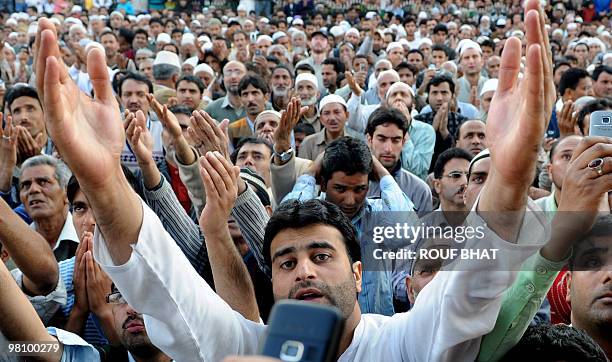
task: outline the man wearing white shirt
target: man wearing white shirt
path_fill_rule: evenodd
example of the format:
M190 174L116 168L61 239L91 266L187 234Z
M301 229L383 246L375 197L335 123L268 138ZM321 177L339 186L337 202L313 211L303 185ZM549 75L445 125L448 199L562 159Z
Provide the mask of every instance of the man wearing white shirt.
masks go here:
M519 39L511 38L505 44L499 95L493 101L487 132L492 140L491 154L505 156L492 158L491 173L474 208L471 223L485 229L485 240L467 240L466 244L487 244L508 251L504 258L464 263L462 271L440 272L422 292L411 312L393 316L361 315L354 292L361 289L361 262L351 263L345 242L351 238L350 229L343 233L336 227L317 223L312 228L301 228L302 222L269 232L265 242L275 297L280 300L289 296L330 304L328 296L338 296L334 303L348 319L341 338L338 360L342 361L399 360L420 361L473 360L477 355L481 337L493 328L501 305L503 293L511 284L521 263L538 249L547 238L540 221L525 213L527 194L537 159L531 150L539 145L556 95L551 74L551 59L547 35L538 20L544 16L537 0L529 0L526 5L527 47L527 71L520 90L516 88L520 62L521 44ZM71 84L59 83L63 70L52 55L58 50L50 21L43 18L39 24L43 36L38 53L39 89L45 90L45 108L54 108L47 119L51 134L64 158L76 173L96 215L97 227L94 244L94 255L130 304L142 313L152 342L175 360L197 360L216 361L230 354L254 354L266 331L263 325L248 321L230 308L199 276L163 228L157 217L128 186L119 165L119 155L124 143L120 114L103 67L96 64L104 57L98 49L90 53L90 71L97 97L95 101L83 95L68 98ZM237 194L237 172L220 153L208 153L201 161L203 179L207 189L207 203L200 220L208 243L230 239L227 218ZM486 212L500 210L513 211L507 214ZM314 289L304 281L318 282ZM535 102L531 93L543 95ZM288 203L289 208L307 207ZM310 217L300 212L293 217ZM90 162L95 153L97 162Z

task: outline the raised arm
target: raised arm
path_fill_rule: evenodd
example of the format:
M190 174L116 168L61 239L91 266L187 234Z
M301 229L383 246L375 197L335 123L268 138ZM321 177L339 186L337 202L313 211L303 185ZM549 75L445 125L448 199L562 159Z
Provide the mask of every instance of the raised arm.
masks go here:
M59 279L59 270L57 262L51 249L45 239L38 233L26 225L21 219L7 204L4 200L0 199L0 239L15 263L20 269L23 274L23 285L24 291L31 295L46 295L55 289Z

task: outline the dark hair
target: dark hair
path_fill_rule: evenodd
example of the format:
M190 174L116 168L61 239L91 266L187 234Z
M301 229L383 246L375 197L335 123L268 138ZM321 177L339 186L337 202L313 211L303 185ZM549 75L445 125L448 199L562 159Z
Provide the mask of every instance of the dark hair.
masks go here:
M154 23L157 23L163 26L161 19L157 17L153 17L155 18L151 18L149 22L149 26L150 26Z
M178 33L182 35L185 33L183 31L177 28L173 29L171 32L171 36L175 34L176 33Z
M585 120L586 116L596 111L603 110L612 110L612 100L605 98L597 98L597 99L587 102L581 109L578 115L577 122L579 128L584 135L585 131L585 127L586 129Z
M245 39L247 39L248 40L249 38L246 32L242 30L236 30L232 35L232 41L234 40L236 35L240 34L244 35ZM240 25L239 22L238 25Z
M36 99L41 107L42 109L42 104L39 98L36 88L25 84L21 85L10 87L6 94L5 99L5 108L12 112L10 108L12 104L17 98L24 97L28 97Z
M416 26L416 19L412 16L406 16L403 21L402 24L405 25L411 22L414 22Z
M132 173L128 167L123 164L121 164L122 171L132 189L142 198L144 194L141 183L136 176ZM78 180L73 174L70 178L66 187L66 191L69 204L73 203L77 192L80 190L80 186Z
M122 87L125 82L126 81L130 79L135 81L138 82L146 84L148 89L148 93L153 93L153 85L149 79L145 76L139 73L131 72L129 72L119 81L118 86L118 94L121 98L122 92Z
M241 148L246 144L261 144L265 145L269 149L271 154L274 154L273 147L269 142L264 139L250 136L252 137L244 137L239 140L234 150L230 156L230 159L233 164L236 164L238 154Z
M287 65L283 64L278 64L280 65L276 65L272 70L271 74L274 74L274 72L280 69L282 69L288 72L291 79L293 80L294 78L294 76L290 69Z
M163 45L162 50L166 50L166 47L172 47L174 48L174 52L177 54L179 53L179 49L177 45L173 43L168 43ZM174 68L176 68L176 67L166 64L160 64L153 66L155 67L161 65L165 65L170 66ZM168 49L167 51L169 51Z
M534 326L530 326L517 344L503 356L501 362L518 361L602 361L607 361L606 355L599 345L585 332L577 328L561 324L552 325L548 324L542 324Z
M119 36L124 38L131 47L131 45L135 36L135 32L131 30L126 28L121 27L123 28L120 28L118 34Z
M353 175L358 173L369 174L372 170L373 165L371 153L365 141L351 137L343 136L333 141L326 147L322 162L321 171L321 175L323 183L327 182L335 172L341 171L348 175Z
M434 165L434 179L440 179L443 175L445 165L452 159L464 159L470 162L473 157L470 153L460 148L455 147L446 150L439 155Z
M308 123L302 122L303 123L299 123L293 128L294 133L304 133L306 137L307 136L315 133L315 129L312 125Z
M316 225L327 225L336 228L343 237L348 257L351 264L355 261L361 260L361 252L360 243L357 237L356 230L347 216L345 216L338 206L326 201L315 199L306 201L288 200L279 205L274 212L266 225L263 246L263 252L265 261L268 266L272 267L271 243L275 236L282 231L288 229L296 229Z
M255 74L248 74L243 77L239 83L238 88L238 94L240 94L250 85L259 90L264 94L269 94L269 88L267 84L264 79L260 76Z
M443 51L448 59L449 56L448 51L448 48L444 45L440 44L436 44L432 46L432 53L435 51Z
M184 81L188 82L195 83L200 91L200 93L203 93L206 87L200 78L193 75L185 75L178 79L176 83L176 87L178 90L178 86L180 82Z
M478 121L485 125L485 124L482 120L478 119L469 119L460 124L457 128L455 136L455 140L458 141L461 137L461 129L464 124L468 121Z
M143 34L148 40L148 35L147 31L141 28L134 30L134 37L139 34Z
M402 62L398 64L395 68L396 72L398 72L398 74L401 69L406 69L410 70L415 77L419 74L418 69L413 64L409 63L406 61L402 61Z
M191 108L187 106L183 105L175 105L177 106L170 107L169 110L171 112L176 115L176 114L180 114L185 115L191 117L194 110Z
M306 63L302 63L302 64L297 65L295 69L295 74L293 75L297 76L299 70L300 71L307 71L314 75L315 74L315 70L314 69L311 65Z
M332 65L334 70L338 75L344 73L345 69L345 66L343 62L338 58L333 57L331 58L326 58L322 63L322 65Z
M592 78L594 81L598 81L599 76L603 73L606 73L612 75L612 68L611 66L603 65L599 65L593 70L592 74Z
M117 34L116 34L112 31L108 30L103 32L102 33L99 37L99 38L101 42L101 38L106 35L112 35L118 43L119 40Z
M425 58L424 54L423 53L423 52L418 49L410 49L412 50L408 51L406 58L411 54L416 53L420 55L422 60L426 59Z
M584 69L580 68L570 68L563 74L560 80L559 85L559 91L562 97L564 95L566 90L569 89L575 90L577 87L581 79L588 78L589 76L588 72Z
M433 34L435 34L440 31L442 31L447 34L448 34L448 29L446 25L442 23L437 23L433 30Z
M396 125L401 130L403 135L405 135L407 131L408 127L408 120L402 112L395 108L385 106L381 106L376 109L369 117L366 129L366 133L372 137L377 127L386 123L392 123Z
M495 43L490 39L484 39L480 44L481 47L489 47L495 49Z
M571 65L570 61L566 58L563 58L561 59L555 63L553 73L554 75L560 67L565 66L571 67Z
M177 22L171 19L166 20L163 24L165 26L163 27L167 26L168 23L172 23L176 26L178 26Z
M429 93L432 86L437 86L443 83L448 83L449 85L450 90L451 94L454 94L455 90L455 84L452 77L446 73L444 72L445 73L436 74L430 81L427 85L426 91Z
M609 238L612 233L612 214L599 214L592 228L588 232L584 233L580 239L575 242L572 250L572 254L568 261L568 267L570 271L574 271L576 266L576 258L581 245L584 245L585 241L589 240L590 238L603 237ZM583 265L579 267L583 270Z

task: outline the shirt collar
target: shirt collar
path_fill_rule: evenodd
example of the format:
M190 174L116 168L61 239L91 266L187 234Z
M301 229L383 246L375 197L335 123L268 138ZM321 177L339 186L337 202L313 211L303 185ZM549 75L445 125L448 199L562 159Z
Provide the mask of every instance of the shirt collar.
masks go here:
M326 144L325 135L325 128L324 128L320 130L322 131L317 132L316 135L315 139L316 145L322 145Z
M79 239L73 223L72 216L70 212L68 212L62 229L53 249L56 250L59 246L61 242L65 240L72 241L79 243ZM36 222L31 222L33 223L29 225L32 229L36 230Z

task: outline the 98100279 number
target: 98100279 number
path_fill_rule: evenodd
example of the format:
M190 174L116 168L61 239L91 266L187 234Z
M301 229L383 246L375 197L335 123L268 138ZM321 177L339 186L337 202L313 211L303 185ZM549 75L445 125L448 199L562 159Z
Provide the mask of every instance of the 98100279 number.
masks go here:
M32 342L12 341L7 343L7 347L5 351L3 351L9 355L18 356L34 356L42 354L59 352L60 346L59 342Z

